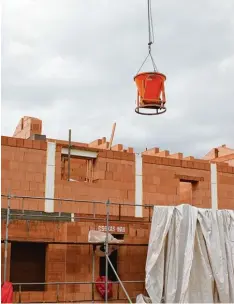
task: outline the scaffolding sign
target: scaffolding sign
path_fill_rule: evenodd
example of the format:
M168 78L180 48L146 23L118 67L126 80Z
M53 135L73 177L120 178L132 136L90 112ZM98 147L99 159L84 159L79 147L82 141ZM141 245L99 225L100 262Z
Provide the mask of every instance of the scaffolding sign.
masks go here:
M127 230L125 226L121 225L122 226L117 225L113 225L112 223L112 225L108 227L108 232L111 233L120 233L124 234L128 232L125 230ZM102 232L106 232L107 230L107 226L105 225L97 225L97 230Z

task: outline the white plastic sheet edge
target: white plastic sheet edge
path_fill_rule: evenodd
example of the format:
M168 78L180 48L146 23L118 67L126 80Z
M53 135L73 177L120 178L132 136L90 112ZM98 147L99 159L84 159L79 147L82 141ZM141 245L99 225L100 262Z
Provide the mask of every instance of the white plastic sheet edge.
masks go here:
M88 236L88 242L93 243L104 243L106 239L106 233L104 232L99 231L95 230L90 230ZM109 232L108 235L108 243L114 243L118 244L119 243L123 243L124 241L125 240L121 240L114 238Z

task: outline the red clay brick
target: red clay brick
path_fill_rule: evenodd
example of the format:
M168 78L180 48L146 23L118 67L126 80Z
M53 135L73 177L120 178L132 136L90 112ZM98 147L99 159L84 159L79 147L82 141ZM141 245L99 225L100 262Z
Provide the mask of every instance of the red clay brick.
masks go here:
M33 141L31 140L24 140L24 147L27 148L32 148L33 146Z
M1 166L2 170L9 170L10 168L10 161L6 159L2 159Z
M101 151L98 152L98 156L99 158L106 158L107 157L107 152L109 152L109 151L105 151L105 150ZM111 152L111 151L110 151ZM112 158L112 157L111 158Z
M163 163L163 158L161 157L155 157L151 159L155 161L153 163L157 164L158 165L164 164Z
M123 160L130 161L135 161L135 154L131 153L129 153L125 152L127 153L122 153L121 159Z
M174 154L168 155L169 158L183 159L183 153L176 153Z
M106 152L106 156L104 157L109 158L111 158L111 160L114 156L114 152L112 151L104 151Z
M47 142L45 141L40 141L40 149L43 150L47 150ZM61 146L56 145L56 152L61 152L62 148Z
M13 138L9 137L8 140L8 145L14 147L16 147L16 138Z
M143 162L147 163L151 163L152 164L156 162L154 162L156 158L157 157L150 156L148 155L144 155L142 156Z
M18 138L16 138L16 146L22 148L20 147L24 147L24 139Z
M111 147L112 152L113 151L122 151L123 149L123 145L122 144L118 144Z
M8 137L4 136L1 136L1 145L8 145Z
M108 180L113 180L113 172L106 172L106 174L105 179Z
M168 165L173 164L173 161L170 159L162 157L162 165Z
M33 149L37 149L40 150L41 144L40 146L40 141L38 140L34 140L33 143Z
M124 152L113 151L113 157L114 159L118 159L121 160L122 158L122 154L124 154Z
M163 150L165 151L158 151L160 152L156 153L156 156L162 157L166 157L169 156L169 151L167 150Z
M102 144L102 140L100 139L98 139L94 141L89 144L90 147L96 147Z

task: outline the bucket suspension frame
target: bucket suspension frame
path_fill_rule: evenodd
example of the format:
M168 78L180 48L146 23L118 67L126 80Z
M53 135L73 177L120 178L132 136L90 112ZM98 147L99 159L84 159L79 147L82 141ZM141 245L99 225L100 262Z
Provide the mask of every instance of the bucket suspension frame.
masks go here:
M162 73L154 72L150 72L148 76L143 82L142 80L142 90L143 96L140 96L139 91L139 89L137 89L137 96L135 112L138 114L143 115L159 115L165 113L167 109L165 108L166 99L164 85L164 81L162 81L161 88L159 94L162 97L158 99L158 100L146 98L144 97L145 93L145 89L147 85L147 82L150 78L152 74L160 74ZM135 79L139 74L134 77L134 81ZM147 100L147 103L143 102ZM166 77L163 75L162 75L162 76Z

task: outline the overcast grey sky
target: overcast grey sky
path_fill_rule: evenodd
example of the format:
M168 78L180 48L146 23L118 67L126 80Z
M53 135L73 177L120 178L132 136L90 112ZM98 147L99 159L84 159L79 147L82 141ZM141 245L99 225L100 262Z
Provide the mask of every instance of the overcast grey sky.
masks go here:
M166 74L167 113L159 116L141 116L134 113L136 90L133 78L147 54L147 0L4 0L2 10L2 135L12 136L19 119L23 116L34 116L43 120L43 133L52 138L66 139L71 127L73 140L87 142L105 136L109 139L113 122L117 123L114 143L122 143L126 146L132 146L138 151L153 147L158 147L175 152L182 152L186 155L202 156L213 147L225 143L234 148L234 0L152 0L155 40L153 47L153 55L159 70ZM150 61L143 70L151 70Z

